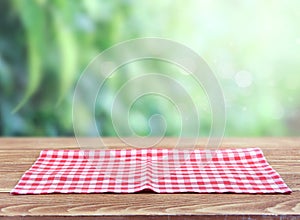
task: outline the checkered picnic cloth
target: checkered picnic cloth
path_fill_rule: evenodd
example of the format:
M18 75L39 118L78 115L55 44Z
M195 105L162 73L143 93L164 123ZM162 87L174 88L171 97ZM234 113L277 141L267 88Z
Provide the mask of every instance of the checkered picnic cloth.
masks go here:
M143 190L151 190L160 193L193 192L204 193L223 193L227 192L238 193L290 193L291 191L283 181L279 175L267 162L262 152L259 148L249 148L247 149L225 149L213 151L205 150L151 149L93 150L43 150L35 163L22 177L16 186L11 192L13 194L36 194L59 193L100 193L104 192L125 193L131 193Z

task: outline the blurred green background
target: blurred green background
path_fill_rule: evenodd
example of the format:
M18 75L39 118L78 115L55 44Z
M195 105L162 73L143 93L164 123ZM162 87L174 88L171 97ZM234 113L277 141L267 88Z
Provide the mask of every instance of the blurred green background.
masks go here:
M72 99L76 82L84 69L92 59L102 51L122 41L140 37L158 37L167 38L184 44L197 52L205 60L215 73L223 89L225 98L227 115L226 136L295 136L300 134L300 28L300 0L280 1L223 0L219 1L184 1L158 0L148 1L130 0L116 1L94 0L0 0L0 136L74 136L72 122ZM147 120L154 114L163 114L168 124L166 136L177 136L180 131L180 116L169 103L149 96L137 102L130 117L130 124L138 135L149 135L149 126ZM105 87L105 94L97 105L96 116L100 135L111 136L117 135L111 123L110 110L107 104L112 95L126 80L122 74L116 74ZM211 121L209 106L204 93L190 89L191 96L201 107L201 135L207 135L210 129ZM173 74L189 88L193 88L192 81L175 69L179 74ZM164 65L152 64L169 72L173 69Z

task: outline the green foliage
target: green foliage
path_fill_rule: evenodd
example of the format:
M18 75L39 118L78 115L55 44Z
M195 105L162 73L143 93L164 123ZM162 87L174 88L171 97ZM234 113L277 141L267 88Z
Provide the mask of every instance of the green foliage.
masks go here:
M15 7L20 15L25 31L28 49L28 74L29 72L28 81L30 82L27 87L24 97L15 109L14 112L20 109L36 91L40 83L42 69L41 68L42 61L41 60L41 54L45 53L43 52L44 42L44 32L45 24L44 20L45 20L43 12L41 6L38 2L25 0L26 1L15 1L16 5Z
M246 1L233 2L229 1L158 1L119 0L115 1L95 0L74 1L70 0L1 0L0 6L0 135L9 136L66 136L73 135L72 118L72 100L75 85L81 73L92 59L101 52L115 44L128 39L151 36L168 38L185 44L200 54L208 63L215 72L223 88L226 101L227 117L226 136L250 136L299 135L300 127L300 85L299 81L300 57L299 1L280 2ZM144 63L139 66L129 66L122 69L106 83L103 97L96 102L96 115L98 127L102 136L116 135L110 116L110 107L115 93L131 76L138 75L146 65L158 70L165 70L171 76L182 82L188 90L194 102L198 104L201 122L201 135L209 135L211 120L210 106L204 92L199 90L190 78L178 69L157 63ZM148 119L155 114L163 114L168 125L166 135L171 136L178 135L180 131L180 116L173 105L160 99L146 97L134 104L129 119L133 130L140 135L149 135ZM124 93L120 110L128 105L128 96ZM145 82L144 86L159 87L154 83ZM85 105L79 111L86 112Z

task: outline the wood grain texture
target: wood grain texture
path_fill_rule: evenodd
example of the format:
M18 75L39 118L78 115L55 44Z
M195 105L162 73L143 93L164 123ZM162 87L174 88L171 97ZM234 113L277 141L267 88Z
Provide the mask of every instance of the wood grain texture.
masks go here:
M159 194L146 192L131 194L114 194L110 193L100 194L60 194L11 196L9 193L23 174L34 162L42 149L76 149L78 146L75 138L0 138L0 219L73 219L77 217L81 219L90 219L94 217L98 219L210 219L236 219L240 217L258 219L282 219L289 218L300 219L300 138L234 138L224 139L221 148L260 147L263 151L270 165L277 170L288 185L293 191L291 195L273 194L258 195L236 194L198 194L192 193L170 194ZM112 148L129 148L117 138L108 138L104 141ZM166 138L158 147L172 147L176 142L176 138ZM197 147L201 148L205 147L206 139L199 139ZM99 145L94 138L95 145Z

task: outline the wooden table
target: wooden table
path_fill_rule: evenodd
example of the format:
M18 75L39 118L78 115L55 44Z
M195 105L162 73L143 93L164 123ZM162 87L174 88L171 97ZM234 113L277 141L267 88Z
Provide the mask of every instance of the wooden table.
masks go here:
M263 151L268 161L280 174L287 184L293 191L291 195L273 194L260 195L238 194L199 194L193 193L171 194L142 193L130 194L60 194L38 195L10 195L9 193L22 175L34 162L42 149L74 149L78 148L75 138L0 138L0 158L1 163L0 174L0 219L73 219L77 217L81 219L91 219L97 217L97 219L207 219L215 218L220 219L234 219L242 217L252 219L284 219L288 217L295 219L300 219L300 138L228 138L223 141L221 148L260 147ZM113 138L104 139L111 148L127 147L120 140ZM175 138L166 138L159 146L170 147L174 146ZM199 147L205 146L206 140L198 140Z

